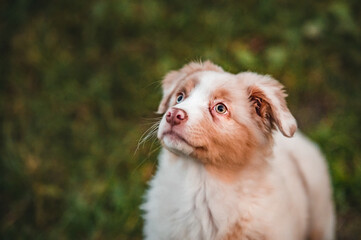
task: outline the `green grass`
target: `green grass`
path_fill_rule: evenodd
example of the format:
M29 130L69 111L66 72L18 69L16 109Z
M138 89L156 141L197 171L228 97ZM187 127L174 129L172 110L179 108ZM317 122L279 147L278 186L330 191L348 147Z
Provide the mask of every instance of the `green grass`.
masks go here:
M361 6L356 0L344 2L324 1L201 1L138 1L122 0L100 1L38 1L14 0L0 2L0 85L1 153L0 170L1 236L5 239L141 239L142 218L139 208L147 182L153 173L156 165L157 145L146 144L135 153L138 141L144 131L149 127L161 96L159 81L168 70L179 68L190 60L209 59L232 72L249 70L272 75L287 87L289 107L296 117L302 130L320 145L329 162L338 214L338 235L340 239L354 239L361 235L361 231L358 227L361 223L361 86L361 31L359 27Z

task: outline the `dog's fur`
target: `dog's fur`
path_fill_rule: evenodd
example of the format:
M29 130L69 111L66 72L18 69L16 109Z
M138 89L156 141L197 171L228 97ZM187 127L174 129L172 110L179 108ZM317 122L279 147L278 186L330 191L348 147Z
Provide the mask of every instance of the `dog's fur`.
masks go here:
M281 84L270 77L248 72L236 74L227 73L221 68L208 61L203 63L191 63L177 71L173 71L166 75L163 81L163 98L157 111L164 115L159 125L158 137L163 146L159 159L159 166L156 174L152 180L143 205L145 223L144 230L145 238L150 240L191 239L267 239L284 240L311 239L333 239L335 221L330 182L324 158L317 147L299 132L294 118L287 107L285 100L286 95ZM215 110L219 103L226 105L226 112ZM273 131L278 128L281 133ZM184 92L184 98L179 97Z

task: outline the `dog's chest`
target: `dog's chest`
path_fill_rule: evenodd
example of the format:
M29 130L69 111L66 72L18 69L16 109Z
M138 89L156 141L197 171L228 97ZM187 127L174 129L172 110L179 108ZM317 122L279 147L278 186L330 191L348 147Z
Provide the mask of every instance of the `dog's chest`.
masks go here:
M235 229L240 227L244 228L249 221L250 217L247 210L250 206L246 204L247 208L242 208L240 193L234 186L223 184L216 180L209 177L203 168L195 163L182 161L175 163L163 163L158 170L157 174L153 180L148 195L148 201L145 205L148 212L148 223L153 229L159 227L159 239L192 239L222 239L230 231L236 231ZM172 165L164 166L168 164Z

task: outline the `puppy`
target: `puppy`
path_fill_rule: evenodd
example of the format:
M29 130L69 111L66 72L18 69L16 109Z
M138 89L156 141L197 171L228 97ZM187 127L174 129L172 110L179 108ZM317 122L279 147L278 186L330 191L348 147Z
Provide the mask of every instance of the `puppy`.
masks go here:
M145 239L154 240L188 239L192 240L261 239L269 240L326 239L333 239L335 221L331 187L325 160L317 147L299 132L296 133L297 125L285 102L286 95L281 84L270 77L248 72L233 74L226 72L220 67L208 61L203 63L190 63L179 70L168 73L163 80L163 98L160 103L158 113L164 114L159 124L157 135L163 147L159 159L159 165L156 173L152 180L143 205L145 223L144 228Z

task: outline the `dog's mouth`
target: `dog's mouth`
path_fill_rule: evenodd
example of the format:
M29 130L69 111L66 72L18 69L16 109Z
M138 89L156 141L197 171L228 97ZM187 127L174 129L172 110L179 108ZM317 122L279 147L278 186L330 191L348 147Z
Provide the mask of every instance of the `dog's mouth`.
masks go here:
M197 146L191 143L185 138L180 134L172 130L170 130L165 132L162 134L162 138L163 140L165 136L166 137L173 142L179 142L183 143L192 148L195 150L206 150L206 148L202 146ZM164 142L164 140L161 141Z
M171 130L169 131L168 131L162 134L164 136L161 138L167 137L174 141L179 141L183 142L192 147L193 147L192 144L189 143L184 137L177 133Z

